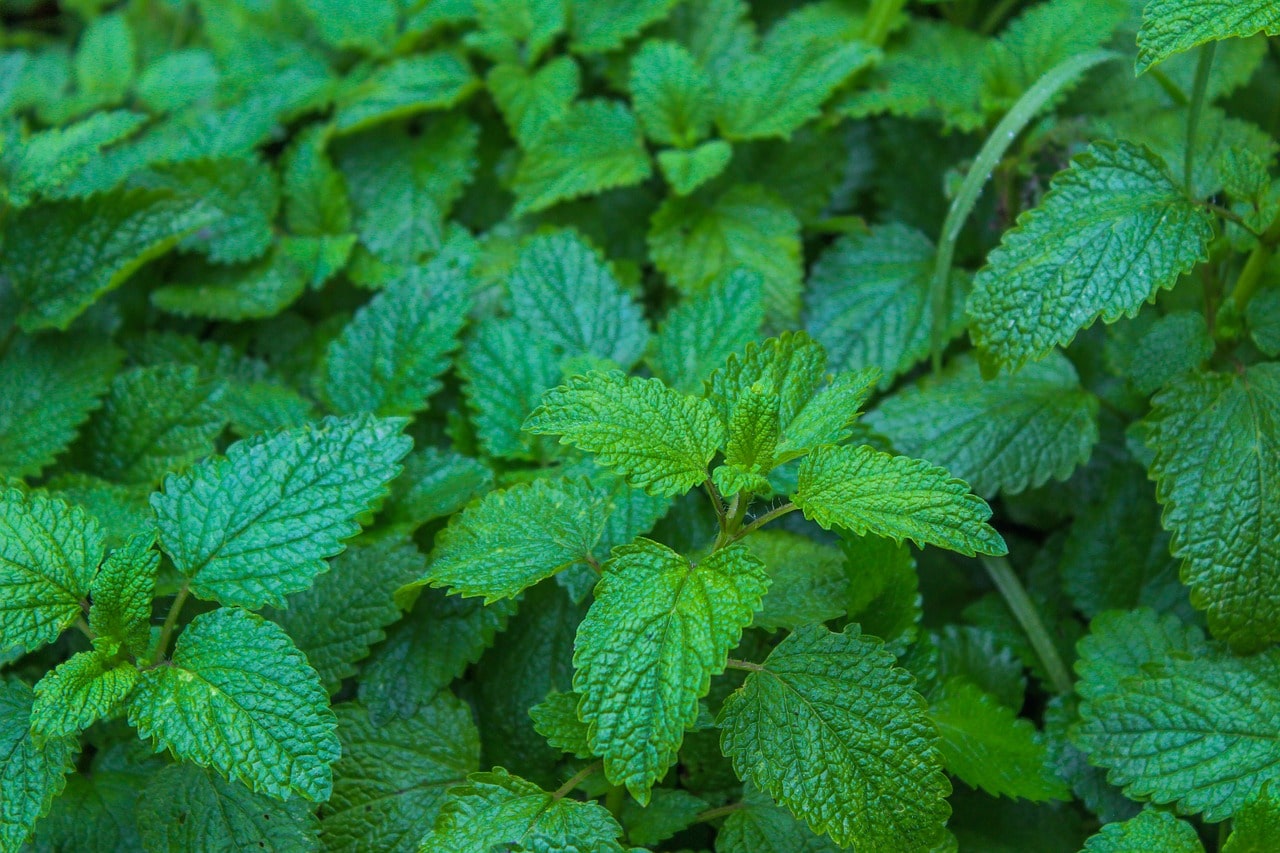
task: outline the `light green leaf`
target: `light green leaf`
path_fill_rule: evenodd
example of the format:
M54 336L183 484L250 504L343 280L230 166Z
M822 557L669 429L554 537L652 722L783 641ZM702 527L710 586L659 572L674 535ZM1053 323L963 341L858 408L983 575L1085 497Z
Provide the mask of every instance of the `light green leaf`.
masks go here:
M70 444L77 430L100 405L100 399L121 361L121 353L105 339L83 334L68 336L47 334L39 336L20 335L13 340L0 358L0 388L5 388L5 405L0 407L0 474L19 478L38 474Z
M446 798L446 789L465 783L468 774L479 768L480 742L469 708L446 691L413 716L377 725L362 706L350 702L337 707L342 756L334 765L334 788L332 797L320 809L323 842L326 850L359 852L373 849L397 853L412 853L429 830Z
M1280 364L1258 364L1240 373L1190 373L1175 381L1156 397L1148 420L1147 444L1156 452L1151 470L1163 508L1163 525L1173 533L1172 554L1183 560L1182 579L1191 589L1192 605L1205 610L1212 633L1240 650L1257 650L1280 639L1280 446Z
M0 256L0 272L10 280L22 306L16 318L20 327L28 331L51 328L63 330L100 296L120 285L146 262L169 251L184 236L217 220L217 213L209 207L162 191L118 190L81 201L51 202L30 207L12 217L6 228L4 248Z
M702 483L707 477L706 467L723 440L724 428L711 405L702 399L686 396L667 387L659 380L625 376L620 372L594 372L575 377L544 395L542 404L527 418L525 429L535 434L560 434L560 441L596 455L599 462L625 476L629 483L654 495L676 495Z
M673 764L686 730L698 717L698 699L707 694L711 676L723 670L729 650L738 644L743 628L749 625L770 582L763 565L742 546L719 550L694 565L684 557L655 542L643 539L615 549L595 590L595 601L579 627L576 645L574 687L582 696L578 715L588 724L591 750L604 758L606 776L615 784L624 784L642 805L648 802L651 785Z
M0 602L0 652L16 646L32 650L51 642L82 615L80 603L88 592L96 569L103 556L103 533L99 525L80 508L36 494L27 495L15 489L1 489L0 497Z
M1210 41L1249 36L1262 32L1268 35L1280 35L1280 9L1270 0L1149 0L1143 10L1143 23L1137 34L1138 52L1135 69L1140 73L1173 55Z
M138 681L139 671L131 662L114 659L112 655L95 650L77 653L47 673L35 686L31 722L32 734L41 745L50 740L77 735L95 721L112 716L123 703Z
M245 850L257 848L304 853L318 850L316 818L305 801L299 799L283 802L255 792L237 782L225 780L207 769L184 763L172 765L157 773L139 799L137 806L139 829L148 851L174 853L197 850Z
M677 391L695 393L702 390L703 381L732 354L741 350L758 337L764 317L760 277L747 269L735 269L713 281L700 293L685 297L668 313L652 343L647 360L655 375Z
M1058 175L1038 207L1020 217L1019 225L1005 236L975 280L968 306L973 340L991 364L1012 369L1045 356L1054 346L1068 344L1078 332L1100 317L1108 323L1136 314L1144 302L1172 285L1204 257L1213 231L1210 213L1191 201L1172 183L1159 159L1148 150L1125 143L1097 143L1073 160L1072 167Z
M579 101L562 117L545 125L542 131L530 142L516 172L512 188L516 196L514 212L517 216L542 210L565 200L639 183L651 175L651 166L636 119L623 103L607 100Z
M474 0L474 11L479 31L468 34L465 42L496 62L534 64L566 26L566 0Z
M196 616L180 634L170 665L143 670L137 689L127 702L129 720L141 737L187 761L213 769L229 780L240 780L255 791L285 800L296 794L319 803L327 800L332 789L331 765L341 752L334 730L336 721L317 675L280 627L240 608L224 607Z
M203 48L191 47L164 53L145 65L140 73L133 92L141 104L154 113L173 112L197 102L211 100L221 75L211 51Z
M345 135L368 129L387 122L404 119L424 112L447 109L461 102L480 86L465 58L454 52L436 51L408 56L374 67L367 75L353 74L337 94L334 124L336 133Z
M779 398L776 393L753 386L740 392L734 402L728 421L728 435L725 453L725 464L762 475L768 472L774 465L774 454L780 438L779 411Z
M790 809L814 831L829 834L837 844L900 851L927 851L940 838L950 811L946 798L952 790L943 772L936 733L927 716L924 700L911 689L913 679L875 639L862 636L854 624L838 635L818 625L801 628L775 647L759 670L750 673L742 687L725 701L716 724L721 728L721 744L738 774Z
M772 631L782 627L792 631L801 626L831 620L844 614L850 584L844 570L844 557L839 550L794 533L784 531L764 530L753 534L745 541L748 548L766 567L771 583L760 610L755 614L753 626Z
M37 196L53 192L68 181L104 147L130 134L142 124L145 118L142 114L124 111L98 112L80 121L62 128L54 128L33 134L23 140L14 134L5 140L0 156L0 173L10 205L20 208L32 202Z
M680 0L568 0L572 48L578 53L596 53L610 51L620 47L647 26L665 17Z
M56 476L45 484L50 495L82 507L101 525L105 532L104 542L109 548L124 544L133 535L151 532L154 526L148 500L151 492L148 486L129 486L110 483L84 474L68 473Z
M66 783L66 775L72 768L79 741L73 737L55 738L37 747L30 730L33 697L31 689L19 680L7 678L0 679L0 787L5 793L0 805L0 849L16 851L22 849L38 819L47 813L53 800L63 789Z
M1163 853L1203 853L1204 849L1193 827L1171 814L1154 809L1147 809L1135 817L1123 822L1109 823L1103 826L1101 831L1087 840L1084 850L1088 853L1148 853L1159 850Z
M1244 804L1233 819L1231 833L1221 848L1222 853L1267 853L1280 845L1280 798L1276 796L1277 784L1271 783L1263 786L1257 797Z
M431 832L422 841L419 853L457 853L464 850L516 849L516 845L534 838L547 843L546 850L589 850L593 853L624 853L617 839L623 831L607 810L597 802L556 797L537 786L498 767L492 771L472 774L465 785L451 789Z
M533 721L534 729L547 740L551 747L581 759L592 758L588 724L578 717L577 709L582 697L576 692L551 691L543 701L529 709L529 715Z
M631 60L630 88L635 111L650 139L659 143L687 149L705 138L709 131L714 107L708 79L691 54L680 43L658 40L648 40Z
M1082 388L1074 366L1066 357L1054 351L1047 359L1028 365L1013 375L984 380L975 361L967 358L956 359L940 377L921 382L886 399L866 421L903 453L929 460L970 483L974 492L988 499L998 493L1015 494L1053 479L1065 480L1077 466L1087 461L1098 438L1098 399Z
M452 593L464 596L484 596L486 604L505 598L514 598L528 587L590 556L603 529L608 511L604 496L593 490L585 481L542 479L491 492L454 517L437 539L430 566L422 580L436 586L448 586Z
M398 4L392 0L300 0L299 6L315 25L320 37L335 48L355 48L367 53L382 54L393 46L398 20Z
M307 588L316 574L326 569L324 559L342 551L342 542L360 530L356 518L368 510L385 494L386 484L400 472L399 460L408 452L412 441L399 433L404 421L366 416L338 418L237 442L228 449L227 456L207 460L183 475L166 477L163 492L152 496L162 546L198 597L251 607L283 604L284 596Z
M468 403L473 412L473 422L481 447L492 456L517 459L538 458L545 443L522 431L525 420L538 405L544 393L560 381L560 356L548 343L530 334L524 324L515 319L490 319L479 325L466 341L459 367Z
M516 63L502 63L494 66L487 75L486 80L489 90L513 137L521 147L527 149L547 127L567 115L580 91L580 70L572 57L562 56L551 60L533 73Z
M721 174L729 164L733 155L732 145L722 140L711 140L689 150L672 149L660 151L657 156L659 167L665 179L677 196L687 196L704 184Z
M160 556L152 547L155 541L154 534L148 532L133 536L104 560L91 586L92 604L89 614L89 625L96 638L96 647L106 650L112 643L140 658L149 650L151 638L150 623L153 596Z
M870 532L899 541L910 539L920 546L932 544L972 556L976 553L1001 555L1008 552L1002 537L986 523L992 512L983 500L970 492L967 484L922 460L888 454L866 446L854 447L819 446L800 463L798 492L792 497L807 517L826 529L836 526L860 535Z
M123 13L101 15L82 32L73 62L80 103L85 107L114 104L123 98L132 84L135 73L136 44L129 22Z

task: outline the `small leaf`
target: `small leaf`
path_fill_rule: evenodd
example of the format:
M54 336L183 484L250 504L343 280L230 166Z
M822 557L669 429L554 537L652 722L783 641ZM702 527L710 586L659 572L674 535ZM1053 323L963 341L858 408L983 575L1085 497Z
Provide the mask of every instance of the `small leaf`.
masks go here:
M92 604L89 614L89 625L96 638L99 649L103 643L113 643L137 657L145 657L151 646L150 620L152 613L152 602L160 556L153 548L155 537L150 533L135 535L111 553L102 564L92 584Z
M1158 850L1162 853L1203 853L1204 848L1192 826L1168 813L1153 809L1149 809L1126 821L1106 824L1100 832L1086 841L1084 849L1087 853L1147 853Z
M577 693L553 691L542 701L528 710L535 730L546 739L551 747L581 759L591 758L593 754L590 744L588 724L578 717L577 709L582 697Z
M716 279L701 293L684 297L667 315L654 338L647 361L657 377L676 390L685 393L700 393L704 380L732 354L743 349L759 335L764 316L759 275L744 269L736 269Z
M131 662L113 660L112 656L99 651L84 651L76 654L47 673L36 685L31 724L33 736L42 744L50 740L77 735L95 721L109 717L121 706L139 680L139 671Z
M1270 783L1263 786L1258 795L1249 801L1238 811L1233 819L1231 833L1221 848L1222 853L1267 853L1280 843L1280 798L1276 796L1277 784Z
M708 79L687 49L674 41L648 40L632 58L630 84L634 108L648 135L655 142L687 148L702 140L709 131L714 108Z
M730 163L733 155L732 145L722 140L711 140L689 150L672 149L660 151L657 156L660 171L676 195L682 197L687 196L722 173Z

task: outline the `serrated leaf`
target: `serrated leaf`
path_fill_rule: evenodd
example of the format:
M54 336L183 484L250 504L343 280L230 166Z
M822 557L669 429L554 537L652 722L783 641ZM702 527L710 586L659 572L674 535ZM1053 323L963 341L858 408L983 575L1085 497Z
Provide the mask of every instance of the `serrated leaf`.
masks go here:
M183 264L169 274L169 283L151 291L151 303L163 311L180 316L229 321L238 321L267 318L280 314L304 293L312 271L290 253L288 243L281 241L263 259L245 264L214 265L194 260Z
M806 516L827 530L834 526L862 535L869 532L899 541L910 539L918 545L932 544L965 554L1005 554L1007 549L1001 536L986 523L992 512L983 500L970 492L967 484L922 460L888 454L867 447L827 446L818 447L800 463L798 487L793 499Z
M1108 365L1113 372L1124 377L1143 395L1152 394L1176 376L1201 366L1213 354L1214 344L1203 314L1197 311L1178 311L1143 324L1141 315L1133 321L1112 326L1105 353Z
M1212 232L1211 215L1187 198L1171 181L1159 159L1148 150L1125 143L1097 143L1076 158L1069 169L1059 174L1038 207L1020 217L1018 226L1007 234L978 274L968 304L972 336L984 359L1007 369L1044 357L1054 346L1066 344L1100 317L1107 323L1136 314L1143 303L1174 283L1205 255Z
M70 850L86 853L118 853L122 851L143 849L136 812L138 801L160 762L145 756L145 747L136 741L123 741L104 746L94 755L86 773L73 773L68 777L66 787L54 801L47 815L36 826L29 848L37 853L59 853Z
M1135 68L1139 74L1171 56L1204 43L1223 39L1248 36L1261 32L1271 35L1280 35L1280 9L1267 0L1150 0L1143 9L1143 23L1137 34L1138 52Z
M890 439L896 449L912 456L925 458L971 484L975 493L989 499L999 492L1013 494L1042 485L1050 479L1065 480L1077 466L1087 461L1098 438L1098 399L1082 387L1072 362L1056 351L1043 361L1030 364L1013 375L984 380L975 361L965 358L954 361L943 375L920 383L887 398L866 420L870 426Z
M345 183L325 150L328 139L327 127L316 125L300 133L287 151L284 159L282 171L284 219L293 234L312 236L343 234L351 229L351 213Z
M577 709L582 697L578 693L553 691L541 702L528 709L535 730L546 739L551 747L581 759L590 758L593 754L590 743L588 724L578 718Z
M109 547L119 546L136 534L149 533L152 528L152 516L148 503L150 489L146 486L126 486L110 483L87 475L68 473L49 480L46 487L51 495L83 508L100 524L105 533L105 544Z
M1275 792L1278 788L1273 782L1263 786L1257 797L1250 800L1238 811L1233 819L1231 833L1221 848L1222 853L1266 853L1280 844L1280 801Z
M52 335L24 336L16 337L0 357L0 387L5 390L5 405L0 408L0 474L19 478L39 474L73 439L77 430L100 405L100 399L121 361L121 353L105 339L85 335L63 336Z
M488 88L512 135L521 147L527 149L547 127L566 116L580 91L581 79L579 67L572 57L562 56L551 60L534 72L514 63L500 63L491 69L486 78Z
M1157 496L1164 508L1163 524L1173 534L1172 553L1183 561L1182 579L1191 589L1192 605L1205 610L1211 631L1240 650L1256 650L1280 639L1280 492L1280 447L1280 364L1258 364L1238 374L1195 372L1174 381L1156 397L1149 417L1147 443L1156 453L1150 472L1157 485Z
M703 381L732 354L743 349L759 335L764 316L761 282L759 275L746 269L735 269L713 281L701 292L684 298L667 315L654 338L647 361L657 377L676 390L686 393L701 392Z
M536 408L544 393L560 381L560 357L549 344L529 334L524 324L515 319L490 319L479 325L466 340L459 367L468 403L473 411L473 422L481 447L492 456L508 458L537 458L537 439L522 431L525 419Z
M24 139L13 135L5 140L4 149L0 154L0 169L9 203L19 208L26 206L38 196L55 190L73 177L80 168L98 153L100 149L129 135L143 123L144 115L121 110L95 113L76 123L35 133Z
M433 447L426 447L412 453L404 459L403 473L394 480L382 519L398 529L412 530L437 519L448 517L493 488L493 472L477 460L452 452L443 452Z
M861 637L855 625L836 635L819 625L798 629L772 651L759 670L750 673L742 687L726 700L718 718L722 746L740 776L781 802L816 832L829 834L837 844L848 846L856 842L878 849L928 850L941 835L950 810L945 799L952 789L942 771L936 733L927 718L924 700L911 689L912 676L894 665L894 659L877 640Z
M1146 853L1157 850L1169 853L1203 853L1204 848L1191 825L1166 812L1149 809L1126 821L1106 824L1098 833L1087 840L1084 849L1088 853Z
M99 525L80 508L36 494L26 495L15 489L2 489L0 493L0 588L3 592L3 604L0 608L0 651L16 646L32 650L51 642L82 615L80 602L88 592L96 569L103 555L103 533Z
M608 511L606 501L584 481L542 479L491 492L453 518L437 540L430 565L422 580L436 586L448 586L452 593L464 596L484 596L486 604L505 598L514 598L528 587L590 556L602 532Z
M428 407L428 399L442 387L438 378L449 366L449 355L458 345L458 335L467 319L469 285L456 272L434 265L417 274L410 272L382 290L360 309L338 337L329 344L318 382L323 398L339 413L371 412L380 416L411 415Z
M649 39L632 58L629 84L635 111L649 138L658 143L688 148L702 140L709 132L714 110L709 81L688 50L676 42Z
M261 848L304 852L320 850L315 817L302 799L282 802L253 791L237 782L226 781L207 769L187 764L175 764L155 775L139 800L137 808L140 833L148 851L172 851Z
M783 531L765 530L753 534L745 541L748 548L766 567L771 583L760 610L756 613L752 625L767 630L782 628L793 630L803 625L827 621L844 614L850 584L844 570L844 556L836 549L800 535Z
M649 806L640 807L634 800L628 800L623 807L620 820L626 830L628 840L633 844L653 847L692 825L700 814L708 809L709 805L706 801L683 789L655 788Z
M525 429L535 434L560 434L560 441L596 455L599 462L625 476L628 483L655 495L675 495L686 491L706 480L706 467L723 440L724 429L709 402L673 391L658 380L624 376L621 372L594 372L575 377L544 395L542 404L526 420Z
M616 548L595 590L595 601L579 628L575 649L574 687L582 696L578 714L588 725L592 751L603 757L607 777L615 784L624 784L642 805L648 802L651 786L674 762L686 728L692 726L698 715L697 700L708 692L711 676L723 669L729 650L737 645L744 627L749 624L770 582L762 564L741 546L717 551L694 565L676 552L643 538L634 544Z
M13 217L6 226L4 247L0 259L0 272L10 280L22 306L17 315L18 325L27 332L50 328L63 330L98 298L123 283L144 263L169 251L186 235L217 220L215 210L159 190L118 190L81 201L51 202L30 207Z
M447 693L441 693L433 702L412 716L377 725L362 706L350 702L337 707L342 756L334 765L334 788L332 797L320 809L323 844L328 851L417 851L420 839L430 830L450 788L465 783L467 775L479 768L480 741L468 707Z
M393 598L395 589L422 573L427 561L412 543L398 538L385 538L367 545L355 544L334 558L330 570L319 576L312 587L289 596L286 609L264 614L284 628L315 670L328 693L337 693L343 679L356 674L356 662L368 656L371 647L386 637L383 629L399 619L402 613Z
M326 801L332 789L331 765L341 752L334 728L337 723L316 673L279 626L236 607L224 607L196 616L179 635L170 665L144 670L127 706L129 720L141 737L183 759L214 770L229 780L239 780L257 792L285 800L296 794L313 801Z
M321 38L335 48L354 48L368 53L381 54L394 42L398 20L398 3L388 0L300 0L299 7L314 23Z
M679 0L568 0L572 46L575 51L582 53L595 53L609 51L622 46L625 41L638 33L645 27L665 17Z
M326 419L322 422L240 441L228 448L227 456L207 460L181 476L167 476L163 492L152 496L161 545L198 597L251 607L283 604L284 596L305 589L326 566L323 560L342 551L342 541L360 530L356 519L385 494L386 484L400 472L398 462L408 451L412 442L399 433L404 421L361 416Z
M512 188L516 196L514 212L517 216L542 210L565 200L639 183L651 175L651 166L636 118L624 104L608 100L586 100L574 104L564 116L547 124L529 144L514 177Z
M152 548L156 539L150 532L133 536L104 560L91 586L92 604L89 614L89 626L102 649L104 643L113 643L137 657L145 656L150 646L151 635L149 622L152 614L152 602L160 555Z
M1246 311L1251 338L1261 351L1268 356L1280 356L1280 290L1269 290L1258 294L1250 301Z
M947 625L942 632L930 636L938 651L937 670L938 683L943 686L954 677L970 681L1008 708L1021 709L1025 701L1026 681L1023 665L1010 648L1002 643L991 630L967 625Z
M1147 607L1131 611L1105 611L1091 622L1089 634L1078 643L1079 658L1074 667L1080 677L1075 690L1086 701L1107 698L1116 694L1128 678L1140 676L1147 664L1175 658L1188 658L1207 655L1208 649L1202 631L1194 626L1183 624L1177 617L1170 614L1159 615Z
M846 536L841 543L848 593L843 602L851 621L859 623L864 635L879 637L896 653L916 637L921 616L921 600L916 562L908 545L878 536Z
M35 744L29 727L33 700L31 688L18 680L7 678L0 679L0 784L4 791L3 807L0 811L0 845L6 850L18 850L22 848L38 819L47 813L54 797L61 793L66 783L66 775L72 768L79 741L73 737L54 738L39 746Z
M686 196L722 173L729 164L733 155L732 145L722 140L711 140L689 150L672 149L660 151L657 156L660 171L677 196Z
M566 22L567 0L475 0L474 11L479 31L467 35L467 45L477 48L482 54L496 62L524 63L533 64L564 29Z
M76 736L95 721L111 716L119 709L138 681L140 672L131 662L114 660L112 655L97 651L84 651L76 654L47 673L36 685L31 722L32 734L41 745L52 739Z
M828 837L816 834L784 808L775 805L767 796L746 785L744 792L745 806L732 812L716 834L716 853L833 853L840 849Z
M380 124L435 110L444 110L462 101L480 85L463 56L450 51L435 51L405 57L375 66L366 74L354 74L336 95L335 132L344 135L366 130Z
M535 850L590 850L599 853L624 853L616 839L623 833L615 820L599 803L557 797L497 766L492 771L472 774L465 785L451 789L431 832L422 841L420 853L455 853L462 850L514 849L531 838L539 839Z

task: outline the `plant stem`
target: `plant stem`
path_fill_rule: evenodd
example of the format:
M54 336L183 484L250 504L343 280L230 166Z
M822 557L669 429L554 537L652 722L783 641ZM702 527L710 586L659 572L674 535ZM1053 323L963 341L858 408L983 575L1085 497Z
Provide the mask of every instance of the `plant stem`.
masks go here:
M726 663L726 668L731 669L735 669L753 672L760 672L764 671L764 667L758 664L752 662L729 658Z
M1072 689L1072 679L1034 604L1006 558L983 556L981 560L989 576L1022 627L1041 662L1055 691L1061 694L1068 694Z
M978 29L979 34L986 36L992 35L1017 4L1020 0L1002 0L984 18Z
M709 809L699 814L694 818L693 823L699 823L708 822L742 809L746 807L746 802L737 802Z
M1216 42L1210 41L1200 47L1189 108L1184 161L1184 181L1185 189L1189 197L1193 195L1192 181L1198 128L1206 96L1208 83L1216 50Z
M723 535L726 527L726 519L723 498L709 475L704 481L704 485L713 507L716 513L720 531Z
M189 595L190 587L189 581L183 584L176 595L166 616L153 657L152 663L157 664L161 662L166 654L170 638L175 628L182 609Z
M873 0L864 24L862 40L876 47L881 47L887 39L899 14L906 4L906 0Z
M1261 283L1263 274L1273 257L1277 246L1280 242L1280 218L1261 236L1250 254L1233 288L1230 299L1238 313L1243 313Z
M559 788L552 795L554 799L558 800L563 798L572 791L587 778L602 768L602 761L597 761L585 767L569 779Z
M940 372L948 292L948 281L957 241L983 187L1013 141L1031 120L1055 94L1085 71L1117 56L1109 51L1098 51L1069 58L1046 72L1015 104L991 133L974 161L949 209L939 242L930 296L932 309L931 354L934 373Z
M78 617L75 621L74 626L79 630L91 641L95 639L95 635L86 621L83 617Z
M731 544L749 535L770 522L799 508L794 503L788 502L767 512L733 533L724 544Z

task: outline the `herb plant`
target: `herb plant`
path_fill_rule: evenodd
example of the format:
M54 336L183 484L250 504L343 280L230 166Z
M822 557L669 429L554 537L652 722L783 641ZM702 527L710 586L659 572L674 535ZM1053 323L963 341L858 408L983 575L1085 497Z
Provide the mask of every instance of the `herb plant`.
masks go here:
M1272 0L361 0L0 0L0 851L678 851L1278 851L1280 839L1280 184L1280 4Z

